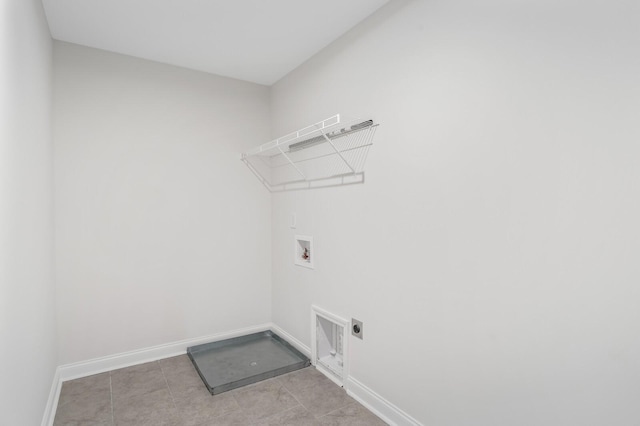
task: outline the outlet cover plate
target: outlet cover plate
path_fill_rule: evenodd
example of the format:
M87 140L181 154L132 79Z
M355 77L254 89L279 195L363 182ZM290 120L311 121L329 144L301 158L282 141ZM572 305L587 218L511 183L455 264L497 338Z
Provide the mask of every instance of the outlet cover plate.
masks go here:
M360 339L363 339L363 322L352 318L352 322L351 327L352 335Z

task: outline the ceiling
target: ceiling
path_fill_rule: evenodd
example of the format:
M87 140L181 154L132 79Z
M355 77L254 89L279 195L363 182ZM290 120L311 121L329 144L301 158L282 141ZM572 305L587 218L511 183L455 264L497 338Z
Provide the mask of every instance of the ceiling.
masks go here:
M42 0L53 39L59 40L257 83L267 85L273 84L385 4L389 0Z

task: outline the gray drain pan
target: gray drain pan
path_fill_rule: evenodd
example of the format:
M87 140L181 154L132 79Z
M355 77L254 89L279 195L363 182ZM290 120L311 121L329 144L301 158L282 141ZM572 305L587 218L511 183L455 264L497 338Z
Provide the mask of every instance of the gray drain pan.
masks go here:
M195 346L187 348L187 353L201 378L212 395L217 394L300 369L311 365L309 359L287 342L271 331L266 331L220 341Z

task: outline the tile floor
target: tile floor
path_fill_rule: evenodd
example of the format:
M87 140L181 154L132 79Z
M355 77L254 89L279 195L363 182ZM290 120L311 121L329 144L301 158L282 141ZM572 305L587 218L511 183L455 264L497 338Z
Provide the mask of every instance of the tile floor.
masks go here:
M312 367L307 368L238 389L213 396L208 392L187 356L175 357L91 376L63 383L55 419L54 426L109 425L161 426L268 425L352 425L371 426L386 424L353 399L342 389Z

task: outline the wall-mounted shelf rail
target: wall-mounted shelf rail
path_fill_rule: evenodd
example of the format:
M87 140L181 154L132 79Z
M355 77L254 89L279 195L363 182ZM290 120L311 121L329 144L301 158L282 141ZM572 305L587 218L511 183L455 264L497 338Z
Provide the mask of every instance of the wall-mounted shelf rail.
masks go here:
M266 187L273 192L364 183L364 167L369 149L372 145L376 129L378 125L371 120L342 120L339 114L272 141L259 146L242 154L241 159Z

